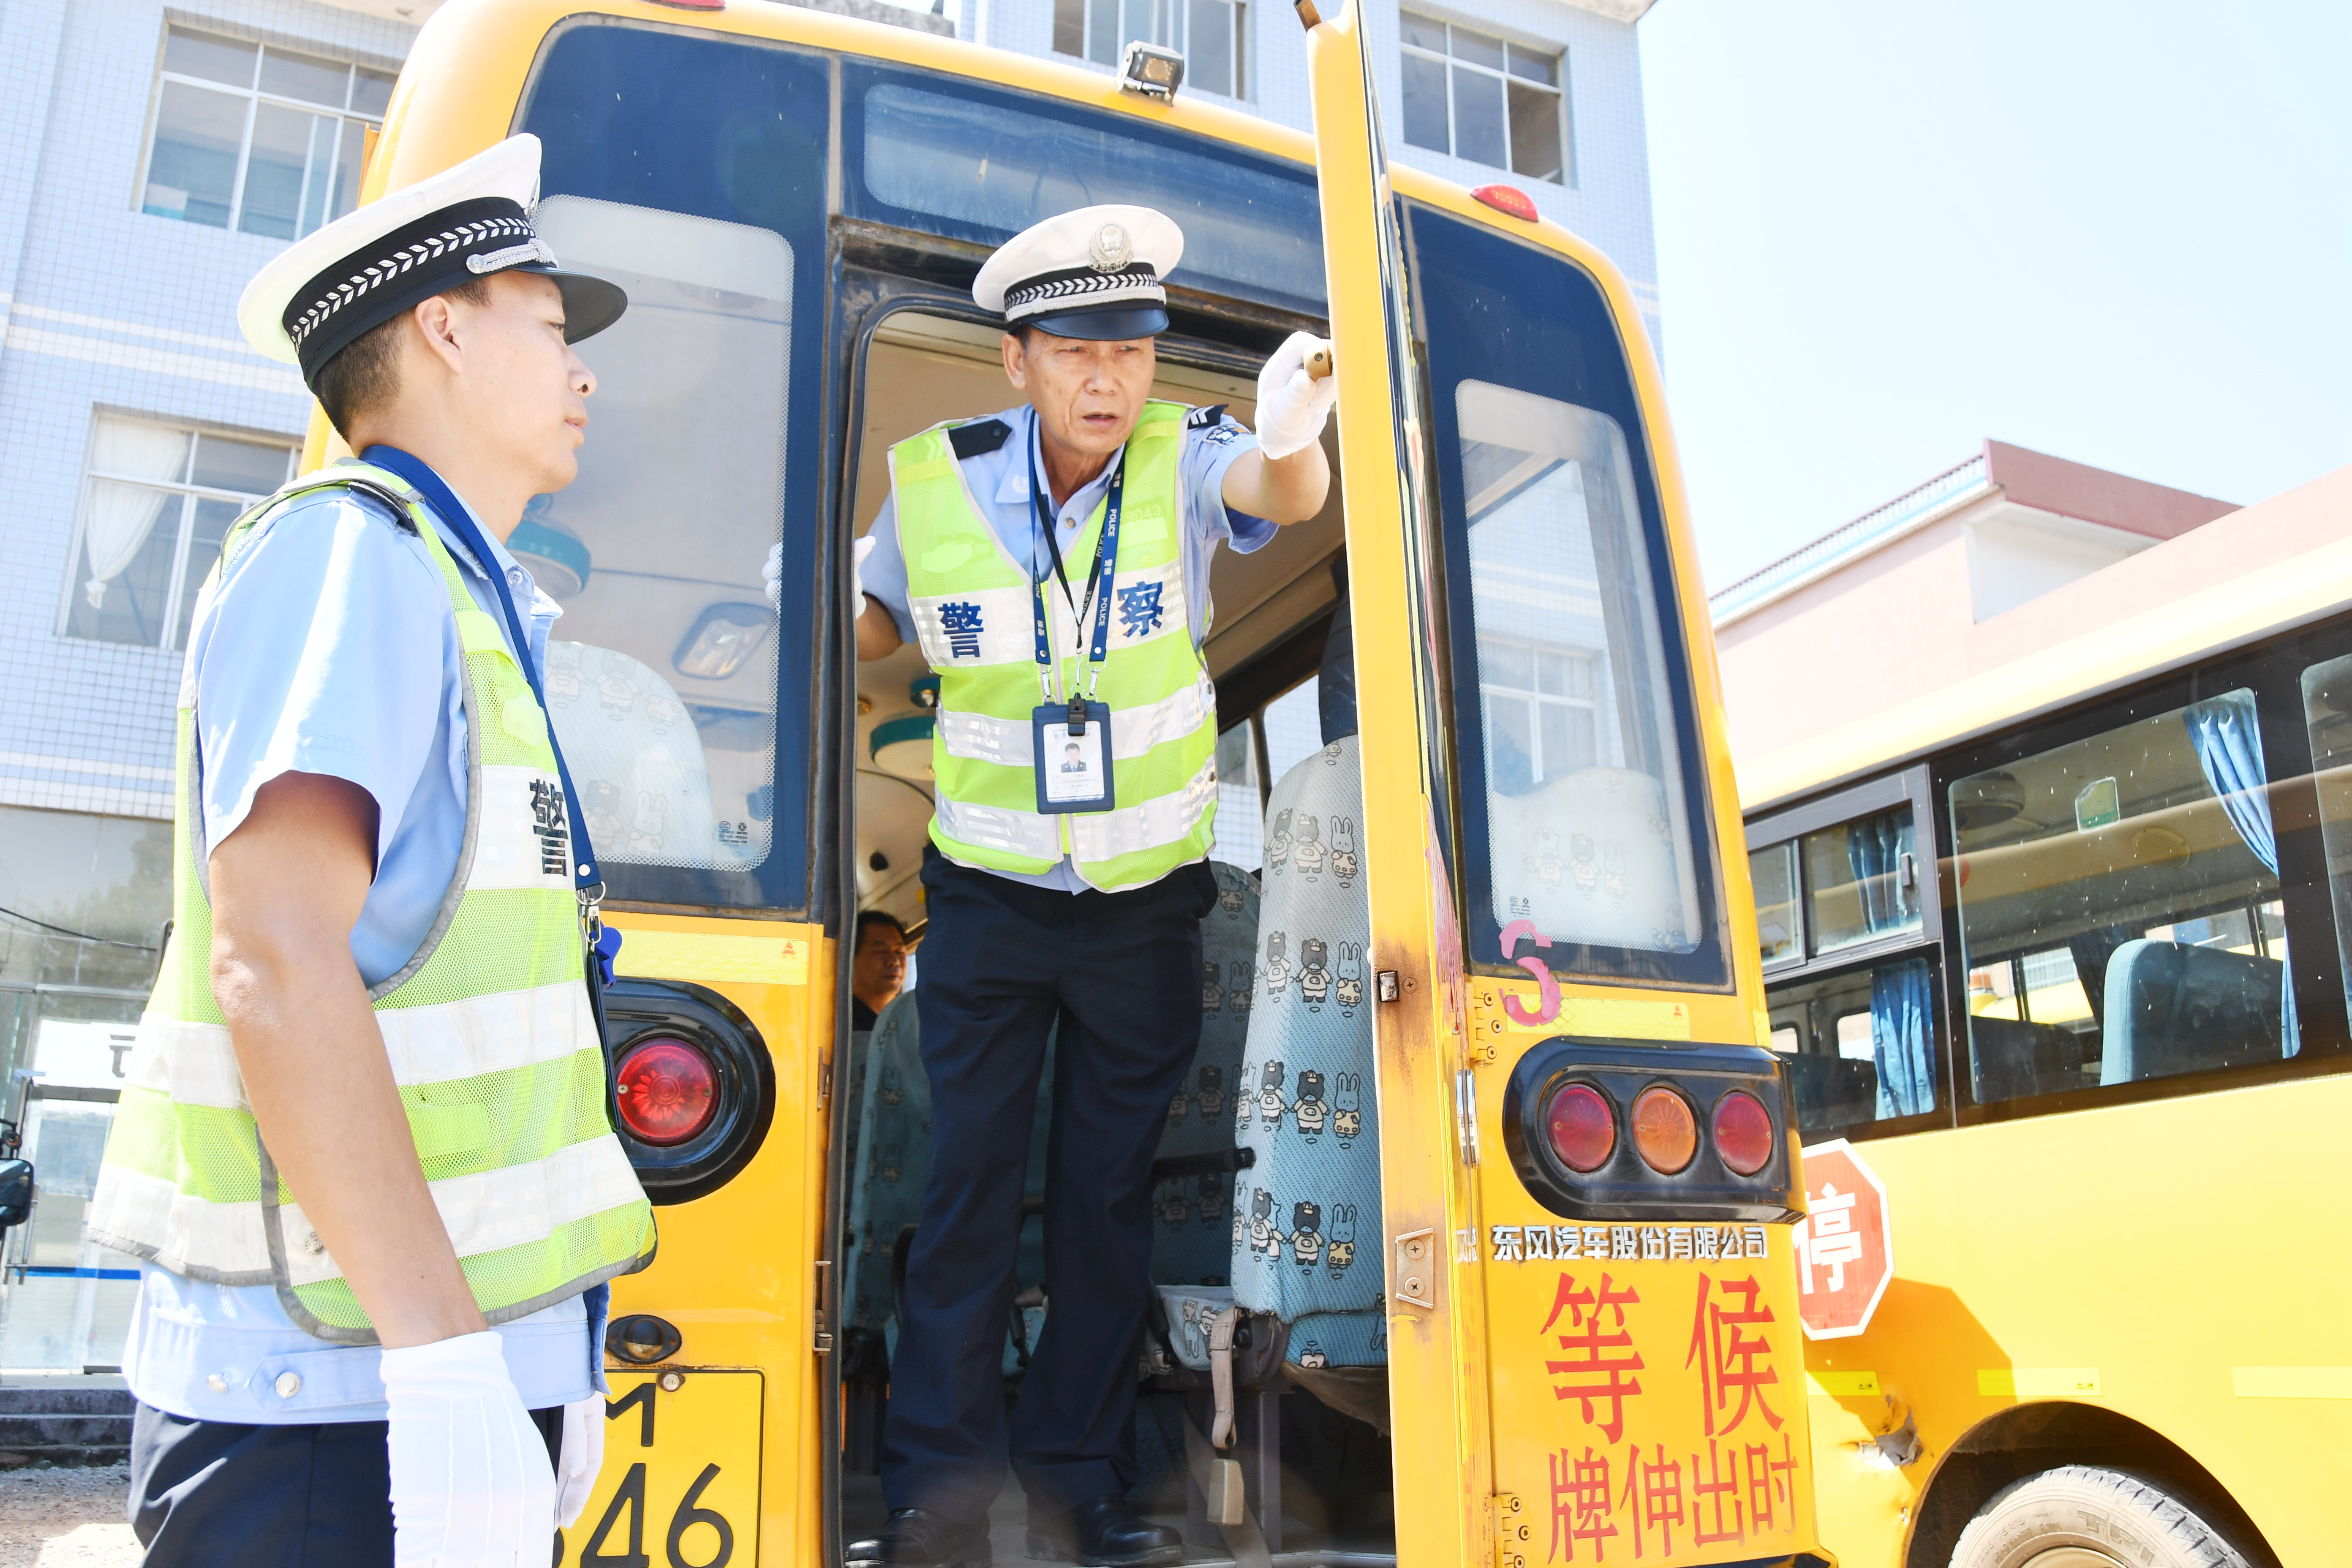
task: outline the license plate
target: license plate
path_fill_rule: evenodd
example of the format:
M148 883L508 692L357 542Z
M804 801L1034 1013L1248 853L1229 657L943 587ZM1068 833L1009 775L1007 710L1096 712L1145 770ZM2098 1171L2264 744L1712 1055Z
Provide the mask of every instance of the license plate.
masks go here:
M757 1372L611 1373L604 1465L595 1489L581 1517L559 1538L558 1568L727 1568L758 1562L762 1379ZM664 1376L678 1379L675 1389L660 1385Z

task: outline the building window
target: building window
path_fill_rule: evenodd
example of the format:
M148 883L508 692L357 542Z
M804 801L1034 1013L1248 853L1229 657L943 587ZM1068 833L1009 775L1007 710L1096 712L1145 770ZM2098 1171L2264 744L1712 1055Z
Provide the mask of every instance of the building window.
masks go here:
M216 558L227 528L243 510L292 477L299 447L295 443L244 438L102 414L94 422L84 507L60 629L68 637L171 649L184 647L196 595Z
M1598 658L1583 651L1491 637L1478 640L1480 690L1486 725L1490 773L1497 788L1509 795L1526 794L1539 783L1601 763Z
M144 213L287 240L306 236L357 205L365 129L381 122L395 78L389 72L170 26L167 34L140 206Z
M1244 46L1247 6L1240 0L1055 0L1054 49L1057 52L1117 68L1129 41L1142 40L1176 49L1187 57L1183 87L1235 98L1245 98Z
M1404 140L1408 143L1541 180L1569 184L1568 137L1564 91L1565 57L1404 10L1402 57Z

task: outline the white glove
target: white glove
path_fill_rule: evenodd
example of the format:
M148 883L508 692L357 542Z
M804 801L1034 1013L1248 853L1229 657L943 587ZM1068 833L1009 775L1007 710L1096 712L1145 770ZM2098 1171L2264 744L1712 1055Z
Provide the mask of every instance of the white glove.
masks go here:
M583 1513L602 1468L607 1420L605 1398L592 1392L587 1398L564 1405L562 1433L557 1473L558 1496L555 1520L559 1528L569 1529Z
M772 610L781 611L782 545L780 542L771 547L763 563L762 571L764 594Z
M1261 369L1257 384L1256 430L1265 457L1276 459L1290 456L1318 440L1338 395L1336 375L1314 381L1305 370L1308 353L1329 348L1328 343L1305 332L1294 332L1278 348Z
M395 1534L394 1560L398 1568L544 1568L552 1547L557 1491L544 1438L524 1408L508 1373L498 1334L483 1331L423 1345L384 1350L380 1366L388 1403L388 1457Z

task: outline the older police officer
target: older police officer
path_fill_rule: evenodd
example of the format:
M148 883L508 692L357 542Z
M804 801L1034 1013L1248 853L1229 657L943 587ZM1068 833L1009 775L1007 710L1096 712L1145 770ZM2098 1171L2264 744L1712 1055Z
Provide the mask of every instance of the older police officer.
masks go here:
M1034 226L1002 247L979 272L973 298L1004 317L1003 369L1026 405L924 432L891 448L892 497L858 548L858 654L870 660L916 639L940 679L932 844L922 872L929 921L917 994L923 1060L931 1080L934 1150L904 1294L882 1461L889 1524L849 1551L850 1563L973 1568L991 1561L984 1516L1001 1483L1005 1431L1000 1362L1011 1303L1031 1113L1049 1030L1058 1024L1045 1219L1048 1317L1011 1423L1011 1456L1029 1500L1029 1554L1126 1568L1180 1561L1181 1541L1129 1508L1126 1440L1150 1287L1149 1173L1166 1105L1198 1047L1199 921L1217 892L1205 866L1216 798L1214 691L1201 660L1211 558L1221 542L1247 552L1323 506L1330 477L1318 439L1336 391L1305 371L1312 339L1294 334L1261 374L1255 437L1221 413L1152 400L1156 335L1168 327L1163 283L1183 247L1176 224L1147 207L1086 207Z
M605 1279L643 1266L654 1246L652 1214L604 1115L604 1065L585 975L583 914L595 880L538 691L554 606L502 546L530 498L572 481L594 380L568 345L614 321L627 301L610 282L562 271L532 229L541 148L523 135L353 213L287 249L253 280L239 309L247 341L299 369L362 461L300 479L233 526L195 606L180 700L173 931L140 1033L93 1201L92 1237L146 1259L124 1367L136 1397L131 1513L150 1565L541 1565L597 1473L604 1425L596 1340Z

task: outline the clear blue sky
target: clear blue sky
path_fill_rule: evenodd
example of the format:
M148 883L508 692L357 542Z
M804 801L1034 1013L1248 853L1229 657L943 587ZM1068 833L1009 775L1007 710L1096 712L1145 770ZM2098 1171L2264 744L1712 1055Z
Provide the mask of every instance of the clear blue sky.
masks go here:
M1969 457L1988 436L2186 489L2250 504L2352 461L2352 3L2336 0L2186 4L2174 0L1662 0L1639 26L1658 247L1665 377L1707 580L1717 587Z

